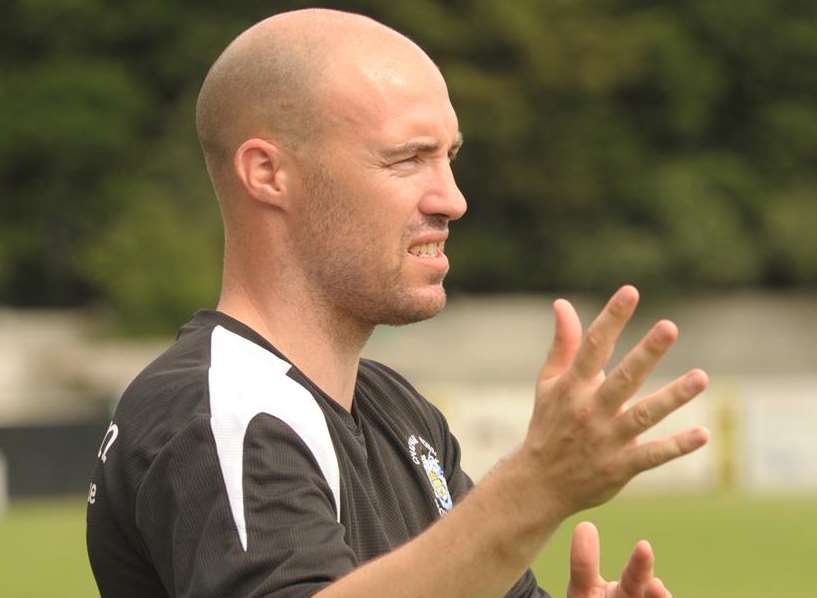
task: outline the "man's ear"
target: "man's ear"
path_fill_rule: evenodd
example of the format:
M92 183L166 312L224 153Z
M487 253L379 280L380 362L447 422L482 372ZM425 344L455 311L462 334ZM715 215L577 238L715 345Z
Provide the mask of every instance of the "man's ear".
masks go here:
M239 181L246 191L253 199L268 205L281 208L286 208L288 185L288 170L285 165L286 161L284 153L280 147L268 141L258 138L252 138L243 142L236 151L234 155L234 168Z

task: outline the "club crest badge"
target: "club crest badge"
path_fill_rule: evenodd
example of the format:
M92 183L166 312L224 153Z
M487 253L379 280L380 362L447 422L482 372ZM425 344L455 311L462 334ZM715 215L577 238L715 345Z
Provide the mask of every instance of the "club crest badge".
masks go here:
M417 465L422 465L424 471L433 491L436 504L440 515L444 515L453 508L453 501L448 488L444 472L434 448L423 438L412 434L408 440L409 451L412 461Z

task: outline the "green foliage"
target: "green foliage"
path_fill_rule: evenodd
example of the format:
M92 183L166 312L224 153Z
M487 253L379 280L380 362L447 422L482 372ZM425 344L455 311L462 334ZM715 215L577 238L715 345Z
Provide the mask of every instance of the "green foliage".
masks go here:
M439 63L446 77L467 143L454 169L470 203L468 216L457 224L449 246L453 265L448 287L467 291L578 289L602 291L628 280L652 290L754 286L808 286L817 283L817 178L817 4L799 1L748 0L737 10L715 0L682 2L434 1L355 1L323 3L371 15L416 39ZM193 131L193 103L206 70L232 36L270 12L268 3L124 1L113 6L99 0L12 0L0 12L0 302L24 305L103 305L111 308L128 327L145 331L175 326L199 305L212 305L217 295L220 243L218 216ZM301 7L306 2L276 2L275 11Z

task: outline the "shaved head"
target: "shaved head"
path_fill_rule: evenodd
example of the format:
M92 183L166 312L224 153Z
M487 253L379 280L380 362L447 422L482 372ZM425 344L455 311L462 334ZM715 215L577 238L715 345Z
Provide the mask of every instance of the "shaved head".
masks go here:
M276 305L268 311L283 314L290 305L314 313L316 327L332 322L343 338L362 338L378 323L400 324L429 317L440 311L446 300L442 282L449 266L444 250L448 221L461 217L466 203L454 180L450 163L462 143L458 123L443 76L425 52L405 36L367 17L327 9L308 9L279 14L257 24L240 34L216 61L204 81L197 104L197 130L223 216L225 235L225 263L221 307L245 314L263 304Z
M224 51L210 69L201 88L196 107L196 128L211 177L218 190L218 181L226 174L236 149L246 138L257 137L268 139L293 152L300 152L320 138L328 109L327 92L333 72L338 69L339 52L354 46L367 45L372 49L385 42L408 44L419 50L412 42L397 32L365 16L326 9L305 9L276 15L258 23L240 34Z

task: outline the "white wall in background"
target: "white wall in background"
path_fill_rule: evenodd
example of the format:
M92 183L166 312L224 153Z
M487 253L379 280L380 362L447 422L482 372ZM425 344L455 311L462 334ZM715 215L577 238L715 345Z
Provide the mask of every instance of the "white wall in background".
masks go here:
M742 445L742 476L746 488L755 492L776 492L794 490L817 491L817 377L807 378L791 378L742 380L740 384Z
M700 425L710 428L712 441L701 450L664 466L641 474L626 489L630 493L700 492L722 487L758 492L779 492L817 491L817 377L801 378L731 378L714 381L705 393L667 418L642 437L642 441L666 437L680 430ZM532 407L532 387L528 385L460 385L431 386L425 389L430 399L442 409L461 445L463 469L477 481L498 461L521 443L526 432ZM643 397L667 381L656 380L638 396Z

